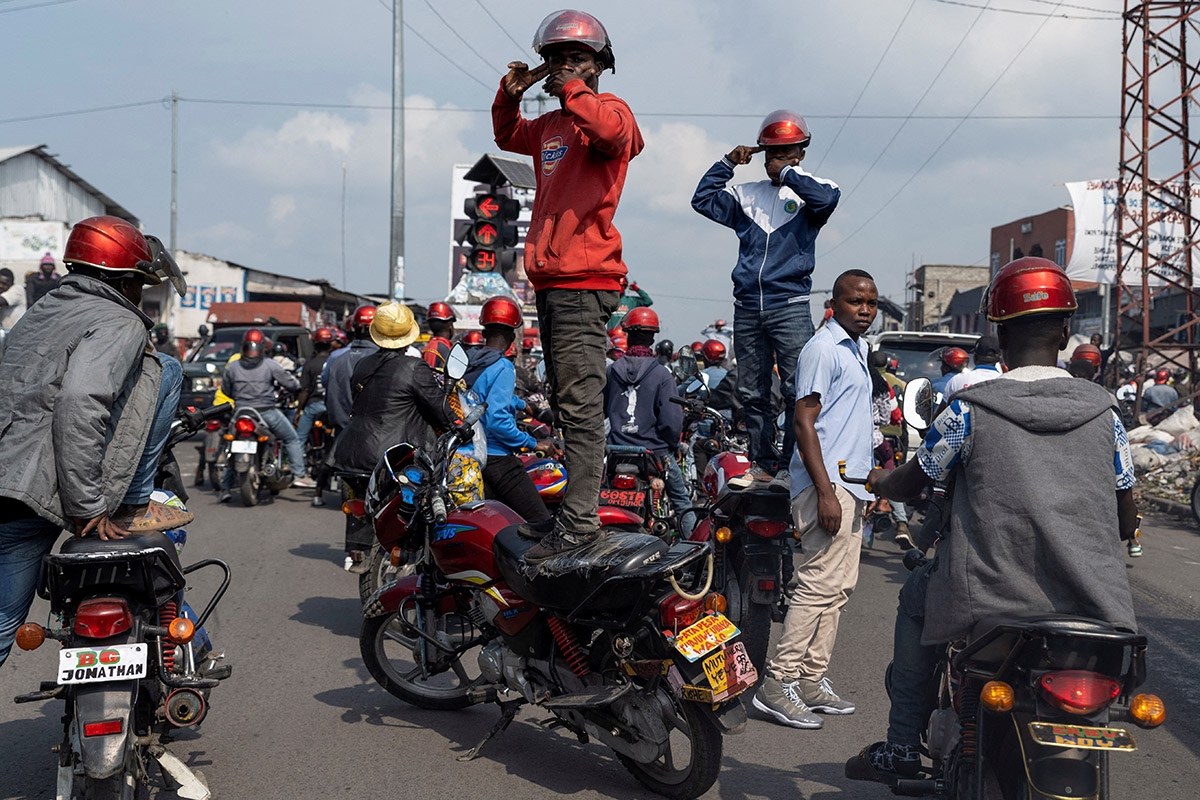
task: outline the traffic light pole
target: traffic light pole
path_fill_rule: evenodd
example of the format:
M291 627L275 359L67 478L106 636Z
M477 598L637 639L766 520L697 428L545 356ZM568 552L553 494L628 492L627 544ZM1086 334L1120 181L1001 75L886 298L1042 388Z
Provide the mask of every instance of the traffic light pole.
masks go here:
M388 295L399 302L404 299L404 183L404 97L403 74L403 0L393 0L393 87L392 110L392 183Z

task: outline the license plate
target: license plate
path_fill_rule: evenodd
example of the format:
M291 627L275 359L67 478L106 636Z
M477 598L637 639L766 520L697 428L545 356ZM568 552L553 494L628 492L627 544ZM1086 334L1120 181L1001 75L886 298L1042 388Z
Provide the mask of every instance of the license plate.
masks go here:
M235 440L230 443L230 448L231 452L241 454L253 454L257 452L258 446L258 442L249 440Z
M148 647L144 644L127 644L92 648L70 648L59 651L59 663L58 684L74 684L118 680L138 679L146 676Z
M740 633L739 629L719 612L702 617L698 622L678 632L673 642L675 649L692 663L716 649Z
M1138 749L1136 743L1129 731L1120 728L1094 727L1056 723L1032 722L1028 726L1032 739L1042 745L1080 749L1131 751Z
M643 507L645 500L645 491L605 489L602 489L600 493L600 504L622 507Z

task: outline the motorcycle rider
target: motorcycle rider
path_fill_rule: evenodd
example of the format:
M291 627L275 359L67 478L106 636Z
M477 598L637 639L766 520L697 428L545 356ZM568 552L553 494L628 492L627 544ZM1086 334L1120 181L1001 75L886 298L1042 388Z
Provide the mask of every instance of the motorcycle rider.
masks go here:
M675 381L666 367L660 364L650 347L659 328L658 315L648 307L637 307L630 311L623 322L629 342L627 353L608 368L604 399L606 416L609 424L608 444L644 448L653 452L663 464L663 477L667 494L679 520L685 539L696 525L695 514L684 514L692 505L677 457L680 446L683 419L682 408L668 399L677 396Z
M349 423L353 398L351 379L358 362L367 356L378 352L378 346L371 338L370 327L376 312L376 306L364 305L357 308L347 321L353 333L353 340L349 346L331 353L321 373L321 379L326 391L326 408L331 423L338 429L344 429Z
M672 340L668 339L661 339L655 346L656 357L661 365L668 366L675 360L675 349Z
M970 357L966 350L958 347L944 347L937 353L941 372L940 376L932 381L933 390L941 403L948 402L949 394L944 390L952 377L960 373L965 369Z
M985 335L978 338L974 344L972 357L975 365L973 369L952 374L946 382L943 391L945 397L950 398L960 390L968 386L998 377L1003 371L1001 364L1001 353L998 340L994 336Z
M294 475L292 486L299 488L315 488L316 482L307 475L302 443L291 423L276 404L275 386L294 392L300 389L300 381L272 358L265 358L267 341L258 329L250 329L243 337L239 359L226 365L221 389L234 401L235 411L240 408L253 408L259 413L263 421L283 445ZM219 503L229 502L236 475L232 465L227 465L222 475Z
M333 329L326 327L320 327L313 334L314 354L304 363L299 380L301 388L297 400L297 410L292 422L296 425L297 436L303 446L307 441L315 421L326 412L325 391L320 376L329 357L335 338ZM319 465L314 471L314 479L317 485L311 504L315 507L325 506L323 495L329 484L329 473Z
M444 372L447 357L451 349L455 331L454 324L457 318L451 307L443 302L434 302L429 306L426 317L431 336L422 351L422 357L435 371Z
M1073 378L1055 365L1070 336L1068 321L1077 306L1071 283L1062 269L1044 258L1024 257L999 269L984 294L981 309L998 327L998 339L1009 373L962 390L933 424L914 458L891 473L873 469L868 480L874 491L890 498L912 499L931 482L954 479L949 530L938 543L936 558L911 573L901 591L896 621L890 692L892 702L886 741L871 744L846 764L846 777L878 781L882 772L912 777L920 768L920 739L929 714L928 687L935 673L940 644L967 637L976 622L993 615L1026 615L1047 612L1088 616L1131 631L1137 628L1120 540L1132 538L1138 523L1132 491L1134 475L1127 435L1109 394L1100 386Z
M706 377L708 387L710 392L715 391L727 377L729 371L726 365L727 348L724 343L717 339L709 339L702 345L701 352L706 366L702 371Z
M158 285L167 278L181 295L187 290L177 266L157 239L144 237L131 223L113 216L98 216L76 223L68 237L63 258L69 274L26 312L9 333L0 354L0 449L9 456L0 460L0 665L6 660L17 630L32 604L43 560L65 528L80 537L96 535L103 540L116 540L137 532L173 530L193 520L191 512L150 501L157 465L178 406L183 374L178 361L154 351L147 336L153 322L139 309L143 285Z
M524 412L527 403L515 395L516 368L504 354L512 345L523 324L520 308L514 300L505 296L495 296L485 301L480 312L480 322L483 326L484 345L469 352L469 365L463 379L467 387L488 406L481 421L486 434L486 461L482 472L485 489L490 496L502 502L530 523L545 523L551 516L516 452L525 449L553 454L558 450L550 439L539 440L518 428L515 414ZM531 529L533 539L541 538L535 527Z
M1164 367L1155 371L1152 382L1148 380L1143 391L1143 399L1148 410L1153 410L1157 408L1165 408L1174 404L1179 400L1179 394L1168 382L1171 378L1169 370Z

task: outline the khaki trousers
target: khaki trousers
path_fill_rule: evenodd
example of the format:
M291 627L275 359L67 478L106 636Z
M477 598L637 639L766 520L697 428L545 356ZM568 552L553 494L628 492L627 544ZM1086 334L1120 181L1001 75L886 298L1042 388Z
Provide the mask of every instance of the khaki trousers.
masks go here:
M815 487L806 488L792 500L792 514L800 538L800 552L794 555L795 577L788 596L789 605L774 658L769 663L767 669L772 676L785 683L800 679L817 681L825 677L831 657L841 613L857 583L862 539L862 514L866 503L835 483L834 489L842 510L841 525L836 535L831 536L818 525L818 501Z

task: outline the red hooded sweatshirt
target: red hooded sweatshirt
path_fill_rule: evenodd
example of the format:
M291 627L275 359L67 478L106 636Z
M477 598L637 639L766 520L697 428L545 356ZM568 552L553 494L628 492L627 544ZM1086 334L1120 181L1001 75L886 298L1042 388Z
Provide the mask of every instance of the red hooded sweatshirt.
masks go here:
M621 238L612 221L624 186L629 160L642 151L645 144L631 111L624 101L612 94L595 94L581 79L574 79L563 87L564 110L555 110L530 121L520 116L520 99L510 98L501 85L492 107L495 142L504 150L534 157L537 190L524 252L526 274L537 290L560 288L576 290L621 290L627 270L622 258Z

